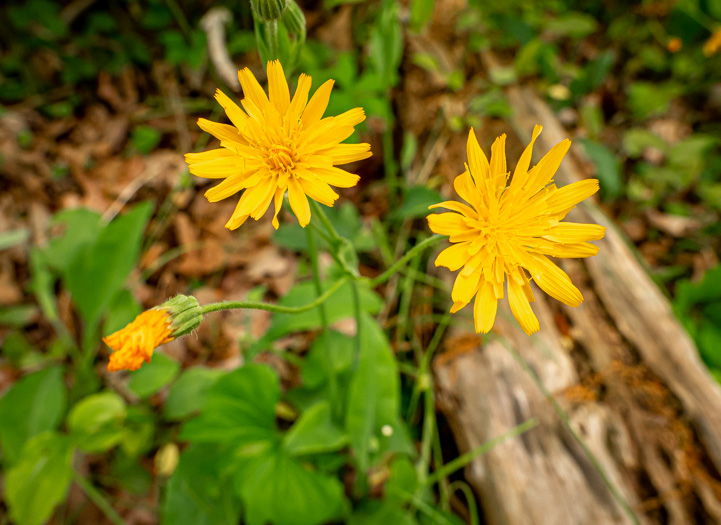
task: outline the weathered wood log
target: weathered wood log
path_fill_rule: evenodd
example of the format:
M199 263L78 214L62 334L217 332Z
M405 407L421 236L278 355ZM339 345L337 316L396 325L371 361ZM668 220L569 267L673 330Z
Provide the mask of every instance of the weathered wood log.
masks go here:
M501 314L492 337L471 352L440 354L434 364L438 402L455 435L461 453L505 432L530 417L537 417L542 423L525 435L504 443L466 467L466 477L479 496L488 524L584 524L627 523L632 521L609 489L601 474L512 353L518 351L570 416L570 425L593 453L608 480L632 509L640 523L720 523L721 515L721 389L702 364L695 345L674 316L668 301L650 278L629 243L604 212L592 203L583 203L568 218L574 222L596 222L608 228L597 256L584 260L559 261L584 294L585 302L577 309L548 300L539 291L533 307L542 325L539 335L528 338L507 312ZM534 148L543 153L568 136L549 107L528 88L511 88L506 92L515 111L511 124L521 137L510 138L526 145L535 123L545 126ZM583 166L573 147L554 179L562 186L584 178Z

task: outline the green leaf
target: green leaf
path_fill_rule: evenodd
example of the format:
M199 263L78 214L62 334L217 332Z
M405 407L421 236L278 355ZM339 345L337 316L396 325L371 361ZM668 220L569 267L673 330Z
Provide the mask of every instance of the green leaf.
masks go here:
M327 382L331 366L333 372L337 375L346 371L350 368L353 358L354 338L345 335L333 330L328 330L320 335L313 343L302 365L301 375L305 386L312 388L316 388Z
M588 14L577 12L573 12L548 20L545 25L545 29L550 33L557 36L566 36L579 39L589 35L597 29L598 23L594 17Z
M628 89L628 103L634 116L639 119L644 119L653 116L665 113L668 109L670 102L682 92L682 88L678 85L673 83L668 83L662 84L647 82L634 82Z
M20 328L26 326L32 322L39 312L35 305L19 305L15 306L0 308L0 325L12 326Z
M137 263L143 233L152 209L150 201L136 206L122 217L118 217L105 227L95 242L80 249L68 270L65 283L86 325L86 329L93 329L101 316L123 285L128 276Z
M652 147L662 150L666 149L666 143L656 134L648 130L640 128L634 128L626 131L623 137L623 148L627 155L633 158L637 158L641 156L646 148Z
M176 378L180 371L180 364L175 360L165 354L160 352L156 352L153 357L150 363L144 365L137 371L131 372L131 376L127 387L140 397L145 398L157 392Z
M126 406L124 400L116 393L112 391L107 391L88 396L79 401L71 410L68 417L68 428L75 444L84 451L90 453L99 453L109 449L118 444L123 436L122 424L126 416Z
M180 420L199 412L202 407L209 389L225 372L221 370L198 366L186 370L172 386L164 405L164 415L167 420Z
M112 302L109 306L107 315L103 325L102 334L111 334L121 329L134 320L135 317L142 311L142 307L129 290L125 289L121 289L115 296Z
M390 215L393 219L424 217L435 211L428 209L430 205L438 204L443 201L441 194L422 185L418 185L408 188L405 192L403 203L400 207L392 211Z
M42 432L55 429L62 420L66 407L66 391L63 379L63 370L59 367L53 367L35 373L25 377L13 385L7 393L0 400L0 446L2 450L4 460L8 463L13 463L18 460L23 445L29 440Z
M345 446L348 441L348 437L332 423L329 403L325 401L316 404L304 412L284 437L283 444L286 451L292 456L297 456L335 451Z
M435 0L412 0L410 7L410 26L414 31L418 32L423 29L430 20L433 14L436 3Z
M395 0L383 0L378 19L371 29L369 37L369 55L376 72L380 78L383 86L387 89L397 85L399 77L398 73L403 49L403 35L399 19L398 6Z
M314 525L328 522L342 514L344 503L344 486L338 479L307 468L279 449L272 449L246 462L236 474L236 488L244 503L246 522L250 525L261 525L268 523L283 525Z
M275 314L270 328L263 338L254 345L254 349L259 349L273 341L289 333L317 328L322 325L320 314L317 308L312 309L298 314ZM332 324L342 319L353 317L353 311L352 292L350 283L346 283L324 303L328 318L328 323ZM294 286L278 303L284 306L300 306L310 303L317 297L314 282L304 282ZM365 286L359 284L361 311L369 313L378 313L382 305L382 301L377 294ZM329 288L333 284L327 281L322 284L324 290Z
M620 197L623 193L623 182L620 170L619 162L616 156L610 149L603 145L592 141L588 139L579 139L586 153L596 166L596 175L598 178L602 194L607 198L615 198Z
M69 210L64 210L53 216L52 225L64 225L64 230L62 234L50 240L47 247L42 252L44 262L62 275L66 276L79 251L86 245L95 242L103 227L100 214L92 210L84 208L78 208Z
M399 410L399 384L397 363L391 351L390 344L378 324L368 316L364 314L361 325L361 353L357 369L352 377L349 387L345 426L355 452L359 470L366 471L370 465L371 439L380 440L381 429L384 425L397 426Z
M186 523L196 525L234 525L240 522L240 502L231 489L232 485L224 472L231 453L224 447L193 444L184 451L177 466L168 483L161 511L161 524L172 525Z
M201 415L185 425L181 435L181 439L198 442L230 442L240 445L258 443L265 447L276 438L275 421L275 406L280 397L280 388L278 378L272 369L264 365L248 364L222 377L208 390Z
M40 525L47 522L56 506L65 499L72 476L72 462L73 449L69 440L57 433L48 431L34 437L27 442L17 463L7 471L5 483L5 498L9 508L9 515L13 522L19 525Z
M156 421L153 412L143 405L129 406L122 431L122 438L120 442L120 448L126 455L132 458L136 458L142 454L148 452L153 445L153 437L155 433Z

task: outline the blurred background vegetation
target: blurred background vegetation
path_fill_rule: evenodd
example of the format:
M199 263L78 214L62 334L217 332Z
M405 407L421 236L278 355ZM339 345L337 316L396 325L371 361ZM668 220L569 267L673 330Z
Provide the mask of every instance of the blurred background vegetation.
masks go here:
M307 243L291 220L273 235L264 224L231 236L217 219L230 214L207 206L179 154L205 148L209 139L193 123L198 118L222 119L212 95L217 87L232 94L210 60L201 19L212 7L224 6L230 14L225 28L227 52L237 67L248 66L263 79L249 3L169 0L128 0L122 2L11 0L0 8L5 28L0 34L0 341L0 441L3 468L16 468L13 497L21 523L94 523L119 519L138 523L232 523L237 501L220 501L212 480L202 498L214 508L186 507L194 494L182 484L192 477L205 480L201 460L192 456L177 469L180 424L198 412L205 391L224 373L288 333L316 328L313 321L286 326L253 314L209 322L198 335L124 380L103 372L107 356L99 338L123 326L141 311L180 291L210 300L222 297L275 298L303 291L292 287L296 275L308 276ZM694 340L711 372L721 381L721 71L721 44L713 46L712 35L721 28L721 0L483 2L383 1L353 2L329 0L298 2L307 17L308 37L293 70L312 75L314 88L329 77L336 80L328 115L361 105L370 117L357 133L372 144L374 158L356 168L363 180L330 215L340 232L355 242L364 274L378 273L423 232L427 205L440 200L439 185L461 171L467 126L492 129L514 112L503 91L508 86L529 85L555 109L589 172L601 181L600 204L626 234ZM414 288L422 279L412 267L382 301L375 294L366 298L365 311L384 317L401 371L421 363L409 318ZM409 523L441 519L416 507L384 507L383 522L373 504L380 500L372 484L361 505L355 500L354 523ZM408 415L404 448L420 444L424 419L418 406L418 381L406 378L401 385L401 412ZM20 459L25 442L47 430L65 438L33 441L37 457L52 458L42 477L33 477L34 459ZM300 373L312 384L319 365L295 364L290 352L270 352L266 361L276 365L279 354L299 370L281 376L287 388ZM391 489L410 490L413 468L400 461L392 464ZM442 520L472 519L471 504L452 509L441 499ZM435 346L449 321L438 307L429 313ZM425 163L440 135L449 146L428 170ZM63 469L76 447L87 453L75 472ZM501 63L485 74L480 56L491 50ZM454 458L454 446L445 441L435 460ZM301 337L292 344L306 352L312 339ZM238 254L249 247L263 264ZM76 480L67 498L65 478ZM303 391L290 400L302 407Z

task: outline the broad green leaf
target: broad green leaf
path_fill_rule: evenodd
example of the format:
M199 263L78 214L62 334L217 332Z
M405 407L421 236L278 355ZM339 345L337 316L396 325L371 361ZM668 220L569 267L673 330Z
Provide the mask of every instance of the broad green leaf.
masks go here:
M639 128L634 128L625 132L623 136L623 148L627 155L633 158L640 157L646 148L652 147L662 150L666 149L666 142L650 130Z
M279 525L314 525L328 522L340 516L344 507L344 493L343 484L336 478L312 470L301 464L281 450L273 448L250 460L236 473L236 488L245 506L245 521L250 525L261 525L268 523Z
M667 83L663 84L647 82L634 82L628 89L628 103L632 112L637 119L644 119L653 116L665 113L668 109L670 102L682 92L682 88L678 85L673 83Z
M297 314L275 314L270 328L266 334L254 347L259 348L289 333L318 328L322 325L320 314L316 307L305 312ZM332 324L342 319L353 317L353 309L352 292L350 283L346 283L324 303L328 318L328 322ZM278 303L284 306L300 306L310 303L317 297L314 282L303 282L293 287ZM365 286L359 285L360 298L362 311L369 313L377 313L382 306L382 301L377 294ZM333 283L325 282L322 289L328 289Z
M57 278L51 271L45 255L37 247L32 247L30 251L30 260L31 278L29 290L33 292L42 311L49 321L53 322L58 321L59 316L54 286Z
M399 384L397 364L385 335L375 320L363 315L361 333L361 353L357 369L350 380L345 425L355 452L359 469L364 472L370 465L371 440L380 440L382 426L387 425L394 429L398 420L399 404Z
M238 498L234 495L230 481L225 479L228 462L232 454L229 450L217 446L199 445L193 444L181 454L179 463L168 483L161 509L161 523L165 525L173 525L185 523L196 525L234 525L240 522L240 506Z
M9 508L9 515L13 522L19 525L40 525L47 522L56 506L65 499L72 476L72 462L73 449L69 440L65 436L49 431L35 436L25 444L19 459L7 472L5 482L5 498Z
M604 145L587 139L579 139L586 153L596 166L596 175L599 180L601 191L606 198L615 198L620 197L623 193L623 182L618 159L612 151Z
M62 420L66 407L66 391L63 379L63 370L59 367L53 367L32 374L23 378L12 386L8 392L0 399L0 444L5 462L12 464L17 460L24 444L33 437L45 431L54 430Z
M328 381L329 373L333 372L337 375L348 370L351 365L353 357L353 351L355 343L353 338L332 330L328 330L317 337L310 349L302 365L301 373L304 385L310 388L316 388Z
M418 523L412 510L399 506L396 502L381 501L373 499L362 503L347 520L348 525L417 525Z
M130 272L137 264L143 233L153 207L149 201L136 206L122 217L118 217L105 227L98 236L96 242L84 246L79 250L69 268L65 283L88 329L92 330L126 280Z
M180 420L200 411L205 400L208 389L226 372L221 370L198 366L186 370L171 387L164 405L164 415L167 420Z
M397 85L399 77L398 73L403 49L403 34L399 19L398 6L395 0L383 0L378 18L371 30L369 38L369 55L375 70L381 81L383 86L387 89Z
M66 275L77 254L85 245L94 243L103 228L100 214L92 210L83 208L59 211L52 219L52 224L59 224L64 226L63 233L57 237L53 238L48 242L48 246L42 251L45 262L53 269L57 271L62 275Z
M161 352L155 352L150 363L144 365L138 370L132 373L127 387L140 397L145 398L157 392L172 381L180 373L180 364L175 360Z
M147 407L143 405L129 406L122 431L122 438L120 442L120 447L127 456L134 458L149 451L153 444L153 437L155 433L156 425L156 419L152 411Z
M435 0L412 0L410 7L410 25L414 31L418 32L422 30L430 20L433 14L436 3Z
M85 397L76 404L70 411L67 422L71 436L75 444L84 451L90 453L98 453L110 449L121 441L123 434L122 424L126 416L126 406L124 400L116 393L112 391L106 391Z
M107 315L103 325L102 334L111 334L121 329L134 320L135 317L142 311L141 306L130 291L126 289L121 289L115 296L112 302L109 306Z
M386 500L404 502L404 494L414 494L418 486L418 481L416 468L407 455L399 455L394 458L390 467L390 474L389 479L386 485Z
M259 443L263 447L276 439L275 418L275 406L280 397L280 389L278 377L272 369L266 366L254 364L248 364L222 377L208 390L201 415L185 425L181 436L183 440L198 442L229 442L239 445Z
M338 450L347 444L349 438L332 423L329 402L320 402L305 411L286 434L283 440L284 449L292 456L297 456L327 452Z
M424 186L413 186L405 191L403 202L400 207L390 213L391 218L409 218L424 217L431 213L435 213L435 210L428 210L429 206L440 203L444 200L439 193Z
M598 26L598 23L594 17L588 14L577 12L571 12L556 18L548 19L545 25L545 29L550 33L557 36L567 36L573 38L582 38L594 32Z

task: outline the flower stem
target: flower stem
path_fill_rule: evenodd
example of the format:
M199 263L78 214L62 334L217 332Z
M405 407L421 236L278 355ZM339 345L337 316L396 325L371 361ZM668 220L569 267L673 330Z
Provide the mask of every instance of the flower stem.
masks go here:
M313 213L317 215L321 223L326 230L330 237L332 241L339 242L344 239L339 235L337 231L328 218L321 206L314 200L310 198L310 204L313 209Z
M311 264L313 274L313 278L317 296L320 297L323 292L320 276L318 261L318 256L315 239L314 231L310 228L305 228L306 232L308 247L308 252ZM327 332L328 323L326 310L322 302L318 307L322 325L323 333Z
M113 525L126 525L126 523L105 498L96 488L96 487L77 471L73 469L72 474L73 481L81 488L86 495L103 513Z
M225 310L238 309L256 309L269 311L279 313L285 313L292 314L305 312L322 304L341 288L348 280L348 277L343 277L336 282L322 294L313 301L307 304L300 306L285 306L260 302L244 301L224 301L206 304L201 307L201 313L204 315L208 313Z
M426 478L425 484L429 486L444 478L448 477L449 475L470 463L474 459L482 455L508 439L519 435L537 426L538 422L535 418L531 418L523 423L469 451L449 462Z
M391 277L411 259L421 251L427 247L435 243L444 237L440 235L434 235L422 241L415 246L389 268L379 276L371 280L369 284L372 287L378 286L386 281Z

